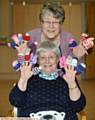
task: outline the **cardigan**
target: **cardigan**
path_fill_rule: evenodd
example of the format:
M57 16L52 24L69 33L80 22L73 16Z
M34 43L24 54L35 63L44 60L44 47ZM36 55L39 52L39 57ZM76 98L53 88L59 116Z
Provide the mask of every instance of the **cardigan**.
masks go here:
M72 52L72 50L69 46L69 43L71 39L75 40L76 41L74 37L73 37L71 33L63 31L64 30L61 30L60 35L60 45L61 53L62 57L64 55L66 57L69 55L74 56ZM41 36L42 30L41 28L36 28L38 29L34 29L28 32L30 36L29 46L31 46L32 43L36 41L37 43L38 41L38 45L39 44L41 40Z
M85 97L82 92L80 98L76 101L74 101L70 100L69 94L69 90L68 86L66 82L62 77L58 76L59 77L55 79L57 80L44 80L44 79L39 77L39 75L34 75L28 80L27 89L28 90L24 91L24 92L19 89L17 85L11 90L9 97L10 103L14 106L18 108L18 117L29 117L30 113L35 113L41 111L53 110L56 111L61 112L65 112L66 115L64 120L77 120L77 116L76 113L81 111L84 107L86 103L86 101Z

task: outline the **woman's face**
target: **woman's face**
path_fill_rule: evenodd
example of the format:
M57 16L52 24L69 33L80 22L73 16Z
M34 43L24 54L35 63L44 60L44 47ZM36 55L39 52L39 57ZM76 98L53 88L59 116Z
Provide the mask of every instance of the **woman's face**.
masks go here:
M40 66L42 71L46 74L51 74L49 73L55 72L56 68L57 70L58 58L54 52L49 51L45 52L47 51L43 52L40 52L38 58L39 66Z
M43 17L42 27L44 36L49 39L55 39L59 34L61 27L61 25L59 19L54 18L53 14L51 12L47 12Z

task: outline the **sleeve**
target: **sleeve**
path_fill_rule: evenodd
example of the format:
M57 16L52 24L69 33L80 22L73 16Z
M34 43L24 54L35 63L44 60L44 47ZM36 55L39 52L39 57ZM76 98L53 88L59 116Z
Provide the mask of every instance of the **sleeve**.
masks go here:
M83 110L86 105L86 98L81 89L78 82L77 83L77 79L76 82L78 86L78 87L80 90L81 94L80 98L76 101L71 101L72 108L75 112L79 112Z
M22 107L26 102L26 95L27 95L25 90L25 92L21 91L17 85L11 90L11 91L9 95L9 100L12 105L16 107Z
M41 32L42 32L41 28L36 28L38 29L34 29L28 32L30 36L30 40L28 46L32 46L30 45L34 42L38 42L38 44L41 40Z
M60 46L62 54L62 55L66 57L70 55L73 56L73 51L71 50L75 47L71 47L75 45L75 44L75 42L77 46L76 40L71 33L62 31L61 33L61 37L60 42L61 43ZM72 44L73 42L74 44Z
M83 110L86 104L86 100L84 95L83 94L82 92L80 97L77 101L73 101L71 102L73 110L76 112L79 112Z

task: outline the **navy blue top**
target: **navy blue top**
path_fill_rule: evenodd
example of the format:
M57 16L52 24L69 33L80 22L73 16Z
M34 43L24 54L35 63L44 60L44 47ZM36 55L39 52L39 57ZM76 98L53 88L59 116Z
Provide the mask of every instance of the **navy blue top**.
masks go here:
M18 107L18 117L29 117L29 114L33 112L36 112L48 110L54 110L60 112L65 112L66 114L65 120L77 120L77 118L76 113L81 111L84 107L86 103L85 97L81 91L81 97L76 101L74 101L70 100L69 93L68 85L67 84L63 78L59 77L55 80L45 80L37 75L36 75L34 76L33 76L29 79L27 87L27 90L25 91L24 92L19 89L17 85L12 89L10 94L9 97L10 103L14 106Z

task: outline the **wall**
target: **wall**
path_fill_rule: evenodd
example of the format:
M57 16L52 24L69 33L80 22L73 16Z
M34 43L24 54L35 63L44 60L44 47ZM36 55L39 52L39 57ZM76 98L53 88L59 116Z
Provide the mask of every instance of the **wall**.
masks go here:
M17 4L13 6L13 30L14 34L16 32L25 32L29 30L33 29L40 26L39 19L39 12L42 5L43 4L33 4L24 6L21 4ZM77 37L79 37L79 35L81 32L81 28L82 28L81 24L82 20L81 22L82 18L81 19L82 15L82 4L74 4L71 6L70 6L67 4L63 5L63 6L66 12L66 19L62 27L66 30L69 31L70 31Z
M87 31L89 35L94 37L95 39L95 2L89 2L87 5L87 22L88 30ZM95 71L94 73L95 69L95 46L94 44L93 51L89 56L90 57L86 57L86 62L87 66L86 71L86 79L94 79L95 81Z

